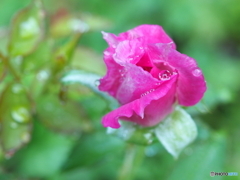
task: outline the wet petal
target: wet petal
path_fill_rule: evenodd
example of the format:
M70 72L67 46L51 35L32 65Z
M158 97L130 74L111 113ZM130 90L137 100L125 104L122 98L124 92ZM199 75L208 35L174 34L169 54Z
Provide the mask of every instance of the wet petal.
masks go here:
M120 42L116 48L115 53L113 56L114 60L120 64L125 63L129 63L136 64L141 58L144 54L144 50L142 47L143 43L142 45L141 39L133 39L135 40L130 40L132 41L127 40Z
M141 97L141 95L149 91L154 91L161 83L160 81L152 77L151 74L146 71L145 72L142 68L130 63L126 63L121 66L118 64L113 60L112 61L108 61L108 65L107 63L108 68L107 75L100 80L100 84L99 89L103 91L109 92L109 94L116 98L121 104L125 104L130 102Z
M146 45L152 43L170 43L172 48L176 49L176 46L173 41L166 33L161 26L157 25L152 25L144 24L146 25L141 25L134 28L130 30L123 33L119 34L119 38L122 39L126 39L130 40L135 39L140 37L144 37L143 38L142 42Z
M175 75L168 81L166 81L161 84L156 90L148 93L140 98L133 101L120 107L104 116L102 122L104 127L120 128L119 120L123 120L130 121L134 122L143 126L151 126L155 125L165 118L172 110L173 105L175 100L175 95L177 75Z
M124 67L120 65L114 61L111 54L108 50L109 48L108 49L104 51L108 53L104 53L104 60L107 67L107 74L102 78L100 80L99 90L103 91L108 92L111 96L116 97L116 95L118 88L119 88L122 77L122 74Z
M203 96L205 91L206 91L206 83L203 76L201 71L197 65L196 61L192 58L191 58L186 55L180 53L170 47L169 44L156 44L148 47L149 56L150 56L156 65L156 66L160 63L165 62L174 69L176 69L177 73L179 74L177 88L177 96L179 104L185 106L190 106L194 105L200 101Z
M117 36L115 34L109 33L102 31L103 39L105 39L109 46L115 48L117 45L119 41Z

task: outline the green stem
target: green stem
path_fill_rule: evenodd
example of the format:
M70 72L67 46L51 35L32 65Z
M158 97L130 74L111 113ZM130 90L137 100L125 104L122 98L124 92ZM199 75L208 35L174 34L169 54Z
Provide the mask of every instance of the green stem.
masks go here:
M8 57L6 57L1 53L0 52L0 57L2 60L5 66L14 77L17 82L21 84L22 84L21 82L21 78L10 62ZM35 103L33 99L28 90L29 89L24 88L27 96L31 104L31 107L33 107L32 110L34 113L35 109Z
M145 148L146 147L137 145L131 144L130 143L126 149L126 152L122 167L121 168L119 173L118 180L130 180L134 179L134 176L136 171L139 167L140 166L142 161L144 157Z

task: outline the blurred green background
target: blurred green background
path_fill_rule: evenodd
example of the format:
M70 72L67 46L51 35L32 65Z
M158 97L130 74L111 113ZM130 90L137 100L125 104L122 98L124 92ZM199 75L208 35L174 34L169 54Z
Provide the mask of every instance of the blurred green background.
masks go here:
M0 156L0 180L90 180L135 179L139 180L154 179L164 179L168 180L187 179L195 180L210 179L210 172L240 172L240 79L240 1L234 0L203 0L199 1L191 0L102 0L43 0L44 13L37 14L34 9L30 14L36 16L40 25L44 14L44 22L40 31L29 30L30 34L35 33L34 38L27 35L25 42L18 38L17 24L25 15L18 14L16 20L12 21L14 14L30 4L31 0L0 0L0 52L7 58L11 64L4 64L2 59L0 66L1 71L0 132L1 151ZM141 24L156 24L161 25L177 44L177 50L196 59L206 78L208 89L203 99L198 105L186 109L198 125L198 138L182 152L176 161L162 146L156 139L147 147L127 143L117 137L107 134L101 123L101 117L110 110L107 102L86 87L78 84L64 85L59 81L65 72L72 69L84 70L104 76L105 72L105 66L102 60L102 52L107 46L100 32L105 31L117 34ZM14 115L9 112L14 108L19 112L24 122L14 121ZM213 179L229 179L229 177L220 176ZM79 35L74 29L83 30ZM230 179L239 179L239 175ZM19 106L24 103L24 109ZM7 66L8 70L3 69Z

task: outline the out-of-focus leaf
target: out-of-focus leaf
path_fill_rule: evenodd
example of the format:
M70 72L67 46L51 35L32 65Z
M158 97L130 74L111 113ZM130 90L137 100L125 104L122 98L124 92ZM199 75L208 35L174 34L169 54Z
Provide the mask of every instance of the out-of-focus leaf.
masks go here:
M112 158L116 158L116 154L123 152L124 144L123 140L118 139L115 137L107 135L105 132L97 131L91 134L83 134L70 155L68 159L65 163L63 167L63 171L68 171L73 169L82 167L83 168L90 167L99 162L106 161L111 161Z
M42 97L38 100L37 107L37 111L39 118L40 121L48 127L56 131L64 133L68 133L72 134L75 133L79 133L82 131L87 131L91 130L91 125L89 121L87 116L80 105L76 103L69 101L64 102L64 103L59 100L57 95L47 95L43 97Z
M57 73L64 69L65 66L69 64L71 59L72 59L72 56L77 44L80 37L80 34L76 34L72 36L70 40L68 40L65 44L60 47L54 52L53 59L53 74Z
M26 177L22 179L30 179L30 177L36 177L41 178L50 176L58 172L68 156L71 149L74 144L76 137L66 136L52 132L44 127L42 124L35 120L32 141L24 148L11 159L9 163L9 168L16 168L20 175Z
M77 48L74 54L73 58L71 62L71 66L75 69L80 69L91 72L103 75L106 72L105 65L102 59L102 55L96 53L96 52L89 48L83 47L85 46L81 46Z
M88 24L90 30L94 31L98 31L108 29L112 26L112 24L108 19L98 16L88 13L85 13L81 15L82 20Z
M0 27L0 43L1 41L0 46L0 52L4 55L6 56L7 52L8 37L8 29L5 27Z
M186 0L182 0L180 3L175 0L170 0L168 1L162 1L162 10L164 13L164 17L162 20L166 28L171 34L176 36L184 42L190 39L197 41L202 41L206 44L217 42L225 35L225 28L223 24L219 17L222 13L217 14L214 7L219 3L210 3L207 1L198 1L198 2Z
M1 82L4 78L6 74L6 69L3 61L5 60L1 58L3 58L3 57L0 51L0 80Z
M121 122L121 127L118 129L108 128L107 131L108 134L112 134L115 135L128 142L137 144L142 145L148 145L152 143L153 141L153 130L148 128L143 128L139 126L134 125L132 122Z
M69 35L73 33L81 34L88 31L89 27L86 23L77 17L74 17L74 15L72 15L65 9L60 9L52 18L52 24L51 22L50 32L53 37L60 37Z
M97 86L98 86L99 79L102 77L96 74L90 73L83 71L77 70L73 70L66 73L66 75L61 80L63 84L72 84L77 83L85 86L89 88L95 93L99 95L108 101L110 105L109 105L111 109L117 108L118 104L115 99L114 99L105 93L98 90Z
M177 106L172 114L171 114L163 121L159 124L155 130L156 135L159 140L170 154L172 154L176 159L182 150L183 149L196 138L197 134L197 128L194 122L189 114L179 107Z
M13 155L14 152L30 140L30 135L32 123L31 122L32 117L31 116L31 106L30 104L23 86L19 84L11 83L13 84L11 84L7 86L2 94L0 101L0 115L1 113L0 119L1 129L0 134L1 140L1 144L5 153L7 157Z
M40 71L45 68L49 68L51 56L52 56L52 45L53 45L52 41L48 40L46 40L41 42L40 42L38 46L37 51L35 51L30 54L24 58L24 60L21 65L21 72L25 75L23 76L28 75L31 73L37 74L36 73L36 71Z
M210 172L226 172L226 170L224 170L224 165L226 154L226 148L227 138L225 134L221 133L213 133L210 139L197 145L192 149L192 153L188 156L182 157L174 167L171 172L166 173L166 177L164 179L170 180L174 180L179 179L180 176L181 178L182 179L192 179L197 180L210 179ZM215 180L215 178L220 180L223 179L223 176L217 176L219 177L214 177ZM189 171L186 172L187 168Z
M18 13L16 15L12 22L11 27L10 39L8 48L10 55L14 57L17 56L21 56L26 55L30 53L36 48L42 37L43 31L44 21L44 13L42 7L42 1L40 0L34 0L28 7L22 10Z

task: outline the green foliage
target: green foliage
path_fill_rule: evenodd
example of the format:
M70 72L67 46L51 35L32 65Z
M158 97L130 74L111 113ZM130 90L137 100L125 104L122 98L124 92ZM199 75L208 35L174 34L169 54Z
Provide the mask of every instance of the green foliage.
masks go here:
M44 21L43 23L44 13L42 7L41 1L39 0L34 0L31 5L17 13L12 23L10 35L10 39L8 48L10 57L21 56L31 53L37 46L43 35L44 30L43 32Z
M67 1L61 0L2 0L0 8L2 14L0 18L0 155L0 179L7 180L77 180L82 179L86 180L135 179L141 180L150 179L210 179L210 171L221 172L239 172L240 145L239 147L240 107L239 98L240 86L239 75L240 61L240 30L239 26L240 12L240 2L233 0L207 1L179 0L142 0L114 1L110 0L102 1L91 0L87 1L71 0ZM178 50L196 59L205 76L208 89L201 103L194 107L184 109L190 114L195 121L198 129L198 136L194 142L183 149L177 160L170 156L154 135L154 128L160 130L157 134L166 133L167 124L162 124L158 127L148 129L123 123L124 129L114 130L107 130L101 126L101 119L103 115L118 106L117 102L105 93L98 91L97 85L99 80L105 73L105 67L102 60L102 52L107 46L102 39L100 31L119 33L140 24L160 24L174 40ZM185 124L189 118L180 113ZM177 121L175 114L169 117ZM214 179L230 179L222 176ZM175 126L176 133L181 131Z
M157 137L170 154L171 154L176 158L178 157L180 152L190 143L196 138L197 134L197 128L194 122L189 114L179 107L176 107L174 112L167 117L163 122L159 124L155 131Z

